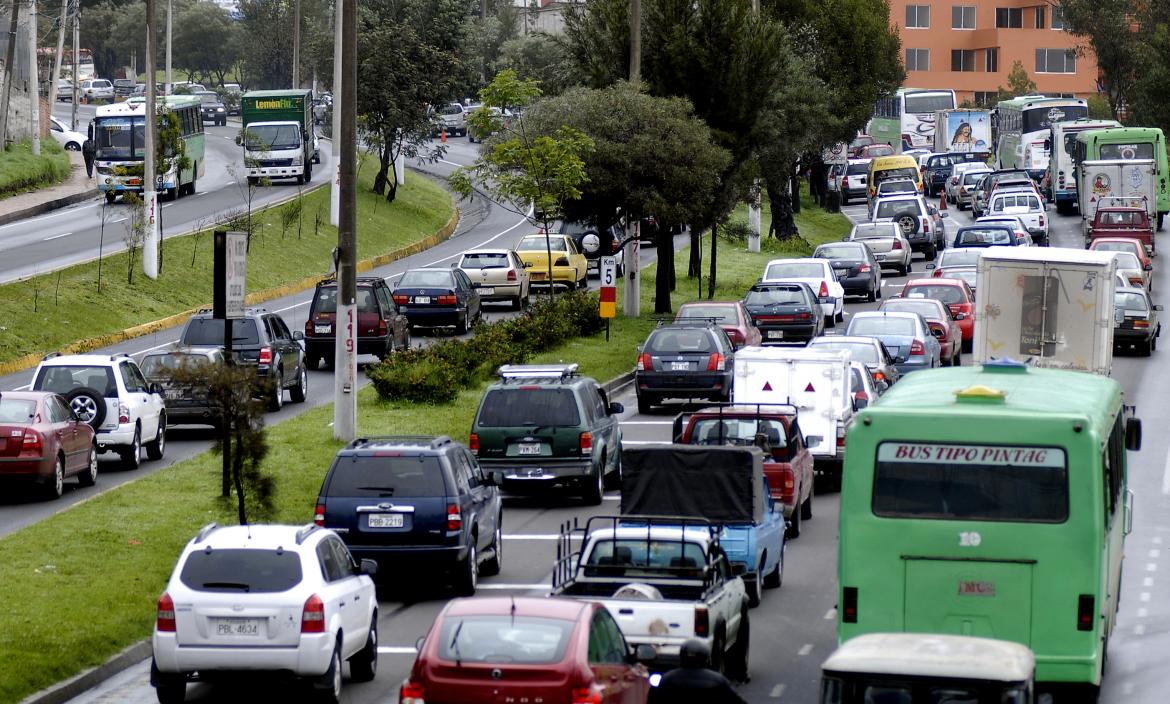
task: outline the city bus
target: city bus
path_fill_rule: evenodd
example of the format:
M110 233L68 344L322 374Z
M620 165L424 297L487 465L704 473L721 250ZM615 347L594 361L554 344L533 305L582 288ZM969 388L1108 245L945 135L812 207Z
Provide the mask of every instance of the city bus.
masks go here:
M43 83L51 80L52 67L56 57L56 47L39 47L37 51L39 80ZM78 72L79 80L82 81L94 78L96 73L92 53L89 49L81 48L78 52ZM66 46L63 50L59 79L71 80L73 73L73 52L72 47Z
M1075 172L1076 135L1084 131L1120 127L1120 123L1114 120L1099 120L1085 118L1069 121L1055 122L1051 124L1049 137L1045 143L1045 148L1049 153L1049 165L1041 184L1042 190L1048 199L1056 204L1057 211L1061 214L1070 214L1077 205L1077 176Z
M1073 161L1078 165L1085 161L1126 159L1154 159L1157 183L1157 228L1162 231L1166 214L1170 211L1170 168L1167 157L1167 145L1163 131L1159 128L1129 127L1086 131L1077 136L1077 150Z
M1086 101L1082 99L1051 98L1040 95L1030 95L999 102L993 114L993 140L996 145L997 169L1025 169L1035 181L1040 181L1048 167L1049 154L1044 144L1050 137L1051 123L1085 118L1089 115Z
M99 190L111 204L118 196L127 192L141 192L146 116L144 103L116 103L97 107L91 130L95 148L95 163ZM178 118L180 133L189 165L178 174L176 168L159 175L158 190L173 199L182 195L195 194L197 179L205 173L205 143L200 98L196 96L167 96L156 98L161 112L165 110Z
M1076 371L1037 368L1007 359L978 366L923 371L904 377L874 405L860 412L848 432L840 503L838 644L860 634L886 632L929 633L984 637L1020 643L1036 653L1036 681L1075 686L1092 695L1100 686L1106 646L1117 616L1124 538L1132 525L1132 495L1127 488L1126 451L1140 448L1142 424L1124 408L1120 384L1108 377Z
M956 108L955 91L948 89L929 90L923 89L901 88L892 96L878 100L874 109L874 114L866 130L877 143L887 143L899 153L909 149L922 148L933 150L935 130L935 113L940 110L947 110Z

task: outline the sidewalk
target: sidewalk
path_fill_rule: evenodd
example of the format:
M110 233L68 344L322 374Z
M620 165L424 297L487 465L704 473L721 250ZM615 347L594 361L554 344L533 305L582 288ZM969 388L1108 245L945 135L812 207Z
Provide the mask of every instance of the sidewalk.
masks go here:
M70 176L63 182L54 186L20 194L0 200L0 225L31 217L89 199L97 197L96 180L86 177L83 158L80 152L69 151L72 168Z

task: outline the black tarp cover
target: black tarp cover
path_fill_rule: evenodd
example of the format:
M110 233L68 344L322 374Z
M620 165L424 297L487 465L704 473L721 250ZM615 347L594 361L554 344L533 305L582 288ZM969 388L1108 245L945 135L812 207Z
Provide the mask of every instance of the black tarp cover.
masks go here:
M627 515L704 517L714 522L735 523L762 523L764 519L763 474L763 452L755 447L702 446L674 444L623 449L621 513Z

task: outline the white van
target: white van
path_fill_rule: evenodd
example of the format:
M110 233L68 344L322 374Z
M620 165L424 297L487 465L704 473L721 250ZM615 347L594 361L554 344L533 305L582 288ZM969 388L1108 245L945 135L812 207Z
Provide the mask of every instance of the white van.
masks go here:
M993 194L986 210L986 215L996 216L1011 215L1018 216L1022 220L1035 243L1040 246L1049 246L1049 231L1045 208L1038 195L1030 190L1021 190L997 191Z
M845 431L853 419L855 408L851 390L850 354L845 350L821 351L805 348L761 347L744 347L736 353L732 399L734 404L788 404L797 407L798 420L815 463L816 471L829 477L833 485L839 484L844 456Z

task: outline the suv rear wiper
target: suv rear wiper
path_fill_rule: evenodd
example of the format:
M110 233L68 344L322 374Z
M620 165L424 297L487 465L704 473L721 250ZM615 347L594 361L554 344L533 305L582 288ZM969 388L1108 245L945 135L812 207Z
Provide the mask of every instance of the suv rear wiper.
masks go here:
M461 620L455 630L449 647L453 650L456 660L456 666L461 668L461 654L458 645L458 640L464 621Z
M250 592L250 584L238 582L205 582L201 585L206 589L234 589L246 592Z

